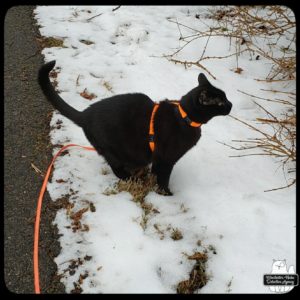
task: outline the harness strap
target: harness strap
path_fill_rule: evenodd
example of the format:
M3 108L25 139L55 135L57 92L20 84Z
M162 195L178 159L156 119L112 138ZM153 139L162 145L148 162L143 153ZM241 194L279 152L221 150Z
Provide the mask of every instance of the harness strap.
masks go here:
M191 126L194 127L200 127L201 125L201 123L198 123L193 121L188 117L186 112L184 111L179 102L172 102L172 104L177 105L182 118Z
M154 138L154 117L157 110L159 106L159 104L155 104L154 108L153 108L151 117L150 121L149 136L149 145L152 152L153 152L155 147Z
M153 108L150 121L149 132L149 145L152 152L153 152L155 148L154 137L154 120L155 114L159 106L159 104L155 104ZM198 123L193 121L188 117L186 112L183 109L178 101L172 101L170 102L174 105L177 105L179 112L181 116L188 125L192 127L200 127L202 123Z

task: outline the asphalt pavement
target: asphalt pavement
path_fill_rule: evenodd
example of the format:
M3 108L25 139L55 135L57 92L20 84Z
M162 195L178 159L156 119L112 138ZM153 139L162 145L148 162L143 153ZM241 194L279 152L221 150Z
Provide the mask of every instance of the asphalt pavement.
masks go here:
M23 294L34 293L32 260L33 254L33 234L35 214L38 195L42 184L42 176L35 171L35 167L45 173L52 156L52 147L49 140L49 123L53 109L45 99L37 83L37 73L39 68L44 62L36 39L39 35L33 16L34 6L16 6L9 9L5 17L4 30L4 205L4 278L6 287L10 292ZM56 266L53 260L60 250L56 228L51 224L55 214L55 210L47 192L44 198L40 234L40 269L41 293L64 293L64 288L56 274Z

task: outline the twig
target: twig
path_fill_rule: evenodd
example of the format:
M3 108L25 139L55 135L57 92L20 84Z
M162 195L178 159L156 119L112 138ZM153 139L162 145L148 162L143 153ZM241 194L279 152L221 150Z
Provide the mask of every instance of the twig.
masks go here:
M44 175L41 170L32 163L31 162L31 167L34 169L37 174L41 175L41 177L44 177Z
M236 56L237 55L237 52L224 56L209 56L199 59L199 61L202 61L208 59L222 59L227 58L232 56ZM238 52L239 54L244 52L248 51L246 48L245 50L241 50L243 51Z
M191 65L195 65L205 70L212 78L216 80L217 79L208 69L198 62L182 61L176 59L170 58L166 58L170 61L174 62L175 64L178 63L182 64L186 67L190 67Z
M204 55L209 41L211 37L211 33L208 37L208 38L205 45L201 56L199 60L200 61L201 61ZM212 31L211 32L212 34Z
M104 13L100 13L100 14L94 16L87 19L86 21L88 21L88 22L94 18L95 18L102 15Z
M268 119L256 118L257 121L264 123L273 123L280 124L295 125L295 122L286 120L272 120Z
M285 186L277 188L275 188L263 191L266 192L277 191L278 190L287 188L295 184L296 183L296 179L293 179L291 183Z
M183 24L178 22L179 21L173 21L172 19L168 19L166 20L172 23L176 23L174 24L180 25L191 30L196 32L201 33L201 31L195 29Z
M255 131L260 133L266 137L266 138L271 139L272 137L270 135L265 133L253 126L235 117L231 115L228 116L242 123L248 127L254 130Z
M79 84L79 82L80 74L79 74L76 81L76 86L80 85Z
M264 100L272 101L272 99L269 99L256 96L245 92L238 89L237 90L237 91L248 96L259 99Z
M180 36L179 40L181 40L183 36L181 30L180 30L180 26L179 25L178 22L177 22L177 26L179 31L179 30ZM176 20L177 21L177 20Z
M260 90L269 92L278 93L289 94L295 96L296 96L296 93L288 92L284 91L280 91L271 89L262 89Z
M262 100L273 102L284 104L290 105L294 105L292 103L286 100L278 99L271 99L259 97L245 92L240 90L236 90L239 92L251 97L256 98Z
M120 5L115 8L111 10L114 11L115 11L121 7L121 5Z

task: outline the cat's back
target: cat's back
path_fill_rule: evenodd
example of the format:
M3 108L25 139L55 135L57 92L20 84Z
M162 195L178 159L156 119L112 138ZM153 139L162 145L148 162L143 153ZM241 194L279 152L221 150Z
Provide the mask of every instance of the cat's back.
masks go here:
M83 112L84 118L89 124L93 123L111 125L115 125L112 127L127 126L131 126L142 125L142 120L147 120L150 118L154 103L147 95L140 93L133 93L131 94L123 94L103 99L95 103L90 106Z
M120 113L132 111L132 109L136 109L149 107L153 107L153 102L147 95L140 93L133 93L131 94L122 94L103 99L89 106L84 112L89 114L90 112L97 113Z

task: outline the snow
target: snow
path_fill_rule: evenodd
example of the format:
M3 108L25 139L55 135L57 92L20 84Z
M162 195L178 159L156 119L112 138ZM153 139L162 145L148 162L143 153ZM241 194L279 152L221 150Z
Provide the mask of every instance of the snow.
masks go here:
M174 195L166 198L151 191L146 197L146 202L152 204L160 213L150 214L145 231L140 225L143 215L143 209L132 200L132 196L125 192L108 196L104 193L118 181L103 158L96 153L78 148L70 149L69 153L57 159L52 181L48 183L48 192L54 201L73 191L69 201L74 204L73 213L93 203L96 210L83 213L81 223L88 225L89 230L73 232L70 215L67 209L58 210L55 221L60 233L61 252L55 259L67 292L71 292L80 275L88 272L89 276L81 282L82 293L176 293L176 286L180 281L188 279L194 263L185 256L214 246L216 254L208 250L207 272L211 280L197 293L270 293L269 287L263 285L263 275L271 272L273 259L285 259L289 265L296 265L296 238L295 187L267 193L263 190L284 186L287 176L272 157L258 156L249 156L241 158L229 158L237 152L221 144L255 135L250 129L229 117L217 117L202 127L202 138L175 166L170 178L170 188ZM195 14L200 12L201 18L197 25L204 27L214 21L204 18L206 6L121 6L117 11L111 11L116 6L38 6L35 11L41 35L63 38L65 47L47 48L43 50L45 61L56 60L56 67L60 68L57 79L60 94L65 101L78 110L83 110L92 103L116 94L134 92L143 92L156 102L166 98L177 99L196 86L199 72L206 72L196 67L186 68L181 65L176 65L161 56L172 53L181 45L177 25L167 20L176 20L191 27L195 25ZM240 75L232 71L236 66L235 56L220 60L207 60L205 65L218 79L214 80L206 73L212 84L225 91L228 99L234 104L230 114L246 121L253 121L257 117L265 117L264 113L245 95L238 90L261 96L261 89L277 88L275 84L256 82L253 78L263 78L270 72L267 60L251 60L248 54L242 54L238 63L244 71ZM51 141L54 145L76 144L90 146L81 129L56 111L51 121L53 128L50 133ZM228 38L212 38L207 46L206 55L211 56L227 55L231 52ZM197 41L188 45L178 57L193 60L199 58L199 49L203 49L206 41ZM91 255L91 260L85 260L72 275L65 271L72 260L81 259ZM183 233L183 239L175 241L170 237L170 228L177 228ZM78 95L85 90L98 96L91 101ZM270 110L280 109L275 104L263 103ZM164 233L164 239L154 227L156 223ZM265 97L274 98L274 94L265 91ZM61 128L56 128L58 119L62 121ZM88 45L79 40L94 42ZM59 148L55 147L53 153L57 152Z

